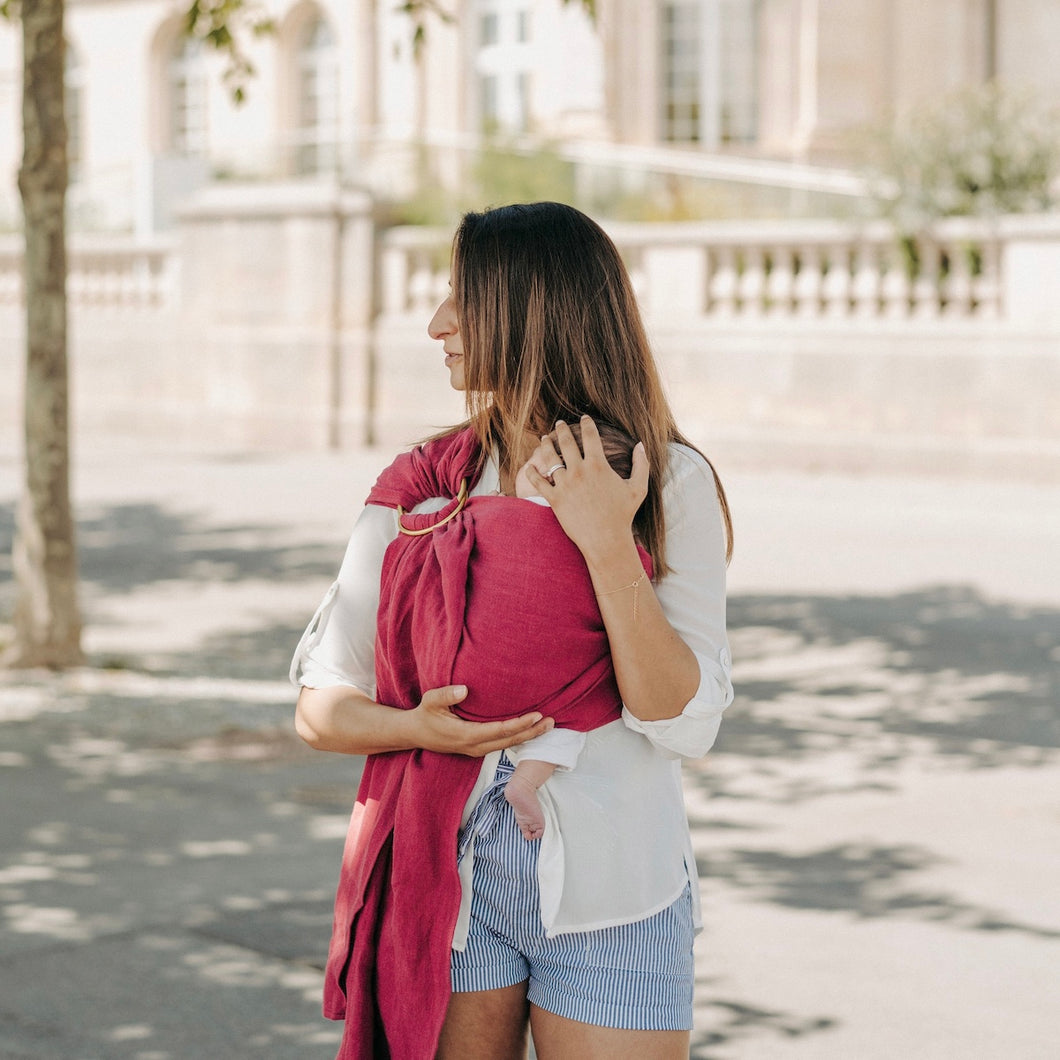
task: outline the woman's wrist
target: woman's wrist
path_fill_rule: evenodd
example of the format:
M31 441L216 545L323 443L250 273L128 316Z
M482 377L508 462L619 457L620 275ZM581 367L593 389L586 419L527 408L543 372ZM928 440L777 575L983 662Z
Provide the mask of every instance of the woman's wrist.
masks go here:
M590 554L583 553L594 587L594 591L599 594L628 583L643 574L644 569L631 529L628 534L611 541L603 543Z

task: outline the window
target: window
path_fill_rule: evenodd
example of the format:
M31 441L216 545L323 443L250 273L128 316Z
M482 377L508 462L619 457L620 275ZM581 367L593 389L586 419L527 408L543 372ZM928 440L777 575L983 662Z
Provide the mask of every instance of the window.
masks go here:
M710 148L724 143L753 141L757 134L757 0L683 0L661 4L660 137L670 142L701 143Z
M478 110L481 129L487 133L515 134L527 132L531 124L531 67L533 59L530 42L531 28L531 12L525 0L475 0L479 40L474 60L478 98Z
M300 174L313 174L333 169L337 159L337 51L333 34L326 20L317 16L304 27L299 37L295 61L295 74L297 103L295 138L295 171Z
M718 126L721 142L751 142L757 137L757 3L752 0L723 0L721 8L720 31L720 92Z
M517 97L517 112L516 125L519 132L527 132L529 128L531 85L531 76L528 72L524 71L518 74L516 79Z
M480 76L480 110L483 129L489 132L495 131L498 121L498 77L491 74Z
M169 63L170 109L170 146L175 154L194 157L206 155L207 141L206 79L201 45L198 41L182 38L177 41Z
M481 46L486 47L496 44L499 36L499 17L497 12L487 12L482 15L480 21L480 42Z
M690 2L664 4L661 38L662 54L662 92L663 98L662 139L674 142L698 142L701 138L700 112L701 100L700 59L700 44L701 38L699 4Z

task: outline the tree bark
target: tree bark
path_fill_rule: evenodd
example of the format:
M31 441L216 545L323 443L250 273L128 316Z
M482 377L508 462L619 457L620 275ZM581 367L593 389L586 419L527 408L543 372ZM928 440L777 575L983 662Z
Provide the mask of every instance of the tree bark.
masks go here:
M69 452L65 216L67 174L64 72L63 0L22 0L20 11L23 30L23 112L24 152L18 180L24 209L25 231L24 279L26 311L25 440L25 476L17 514L12 560L16 583L14 641L3 657L7 665L22 667L65 667L83 662L74 525L69 491Z

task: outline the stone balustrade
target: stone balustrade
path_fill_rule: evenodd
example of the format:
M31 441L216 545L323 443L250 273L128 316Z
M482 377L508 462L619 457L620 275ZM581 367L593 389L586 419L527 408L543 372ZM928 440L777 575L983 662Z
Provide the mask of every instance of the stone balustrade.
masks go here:
M820 320L930 319L946 316L992 318L999 316L1001 291L999 281L1000 239L996 231L964 223L940 225L916 239L899 240L888 224L851 225L839 222L789 222L664 226L615 226L612 233L626 259L639 298L648 316L732 319L742 317L760 321L766 318Z
M146 241L116 235L81 235L70 238L68 254L68 296L72 307L90 309L142 310L169 307L176 297L176 269L178 265L175 240L157 237ZM20 304L22 298L22 237L15 235L0 236L0 306Z
M626 261L646 317L688 321L846 321L1015 320L1021 315L1060 323L1058 284L1047 285L1060 268L1060 218L1005 218L993 223L953 218L912 239L898 240L889 224L856 224L834 221L785 221L654 224L616 223L608 226ZM73 307L149 308L169 305L177 297L175 241L159 237L147 242L116 236L77 236L71 240L68 290ZM427 317L447 290L450 230L405 226L381 233L378 304L383 318ZM21 238L10 234L0 238L0 306L21 300Z
M904 243L885 225L825 221L607 225L628 264L678 423L724 462L802 460L815 466L902 466L903 459L958 468L972 461L1022 474L1060 473L1060 216L948 221ZM463 417L462 397L449 389L438 345L427 338L426 324L447 291L451 230L421 228L373 229L370 200L341 188L294 185L280 188L234 187L215 191L185 212L173 242L94 237L72 238L69 277L73 383L78 430L254 448L406 443ZM5 235L0 243L0 450L14 445L21 362L21 240Z
M1006 218L993 222L958 218L939 223L918 237L900 240L891 226L881 223L856 224L834 221L721 222L666 224L612 224L607 227L623 255L646 318L695 323L710 321L844 321L1007 320L1015 322L1028 311L1039 323L1043 318L1060 325L1057 290L1042 284L1060 268L1060 218ZM385 317L423 316L443 297L447 286L449 231L425 228L399 228L382 235L381 304Z

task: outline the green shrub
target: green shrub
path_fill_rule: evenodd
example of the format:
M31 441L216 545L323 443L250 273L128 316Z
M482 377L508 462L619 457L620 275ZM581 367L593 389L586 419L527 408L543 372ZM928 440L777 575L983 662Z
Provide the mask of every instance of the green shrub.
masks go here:
M1056 201L1054 189L1060 169L1060 118L1028 94L1006 91L993 83L964 91L909 114L879 140L879 156L873 170L876 197L883 213L903 231L914 232L938 218L957 216L990 216L1047 211Z

